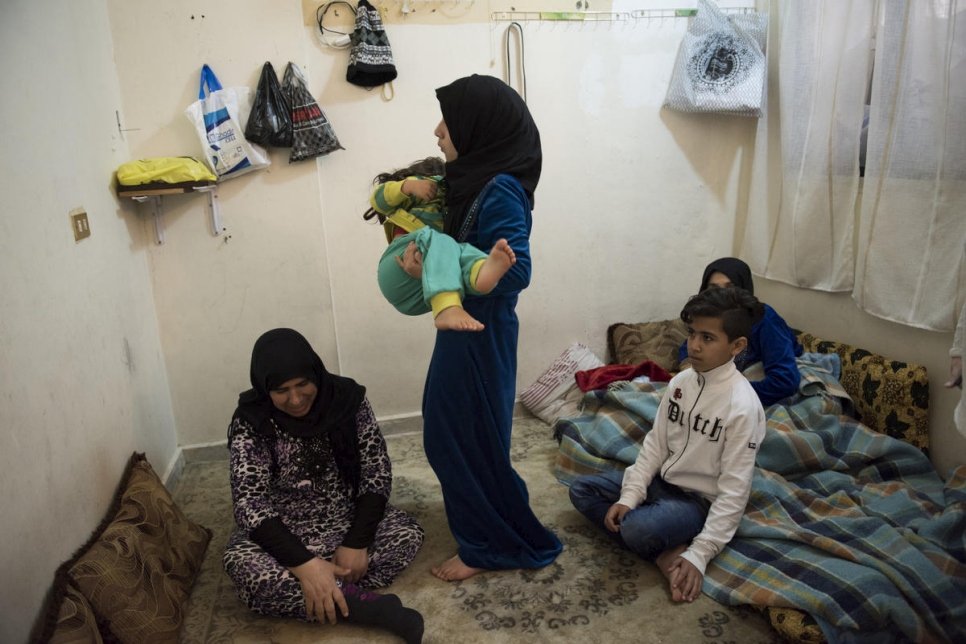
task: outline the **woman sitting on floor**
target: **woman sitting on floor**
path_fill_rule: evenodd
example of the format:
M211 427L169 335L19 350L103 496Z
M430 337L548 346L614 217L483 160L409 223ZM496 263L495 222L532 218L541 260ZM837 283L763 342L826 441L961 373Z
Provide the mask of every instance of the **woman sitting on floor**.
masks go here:
M402 606L398 596L363 591L386 586L412 561L423 541L424 531L410 515L387 504L393 477L384 439L362 387L353 380L329 374L308 341L293 329L275 329L260 336L252 351L250 374L252 388L242 393L229 428L230 476L236 526L222 559L241 599L253 610L264 615L335 623L339 620L389 629L410 643L421 641L424 620L418 612Z

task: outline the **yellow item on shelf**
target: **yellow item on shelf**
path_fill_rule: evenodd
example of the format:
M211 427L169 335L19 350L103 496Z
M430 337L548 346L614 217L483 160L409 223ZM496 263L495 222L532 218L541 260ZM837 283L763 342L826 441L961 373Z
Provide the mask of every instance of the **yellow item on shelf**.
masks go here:
M121 165L117 168L116 173L118 184L126 186L135 186L153 183L169 183L173 184L191 182L217 181L217 176L205 165L192 157L159 157L128 162Z

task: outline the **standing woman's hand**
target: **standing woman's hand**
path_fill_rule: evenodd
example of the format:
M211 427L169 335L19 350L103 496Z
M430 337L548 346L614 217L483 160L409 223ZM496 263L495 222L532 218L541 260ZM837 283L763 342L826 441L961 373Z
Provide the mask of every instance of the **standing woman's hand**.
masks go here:
M401 187L401 191L408 196L413 197L425 202L430 201L436 197L437 191L437 182L430 180L406 179Z
M334 625L337 621L336 607L343 618L348 616L348 608L343 595L336 581L336 577L343 577L349 575L351 571L347 568L343 568L318 557L314 557L308 561L289 569L300 581L305 601L307 617L310 619L315 618L322 623L330 622Z
M344 579L352 583L357 583L366 573L368 569L369 557L367 548L352 548L344 546L339 546L335 551L332 560L334 565L351 570L348 574L343 576Z

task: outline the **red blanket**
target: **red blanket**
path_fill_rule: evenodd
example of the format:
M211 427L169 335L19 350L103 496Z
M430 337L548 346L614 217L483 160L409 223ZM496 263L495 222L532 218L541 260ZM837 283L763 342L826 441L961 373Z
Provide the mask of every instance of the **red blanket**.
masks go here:
M660 366L649 360L646 360L637 365L615 364L606 365L588 370L575 372L575 379L578 386L584 392L605 388L611 383L617 381L628 381L641 376L646 376L653 382L669 382L672 376Z

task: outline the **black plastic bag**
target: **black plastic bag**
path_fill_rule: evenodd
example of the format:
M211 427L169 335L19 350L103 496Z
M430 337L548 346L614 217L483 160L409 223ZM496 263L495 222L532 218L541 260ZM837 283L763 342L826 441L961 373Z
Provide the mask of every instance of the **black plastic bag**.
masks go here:
M245 139L266 146L291 147L293 143L293 126L290 107L280 86L274 69L270 62L266 62L263 67L253 104L245 131Z

